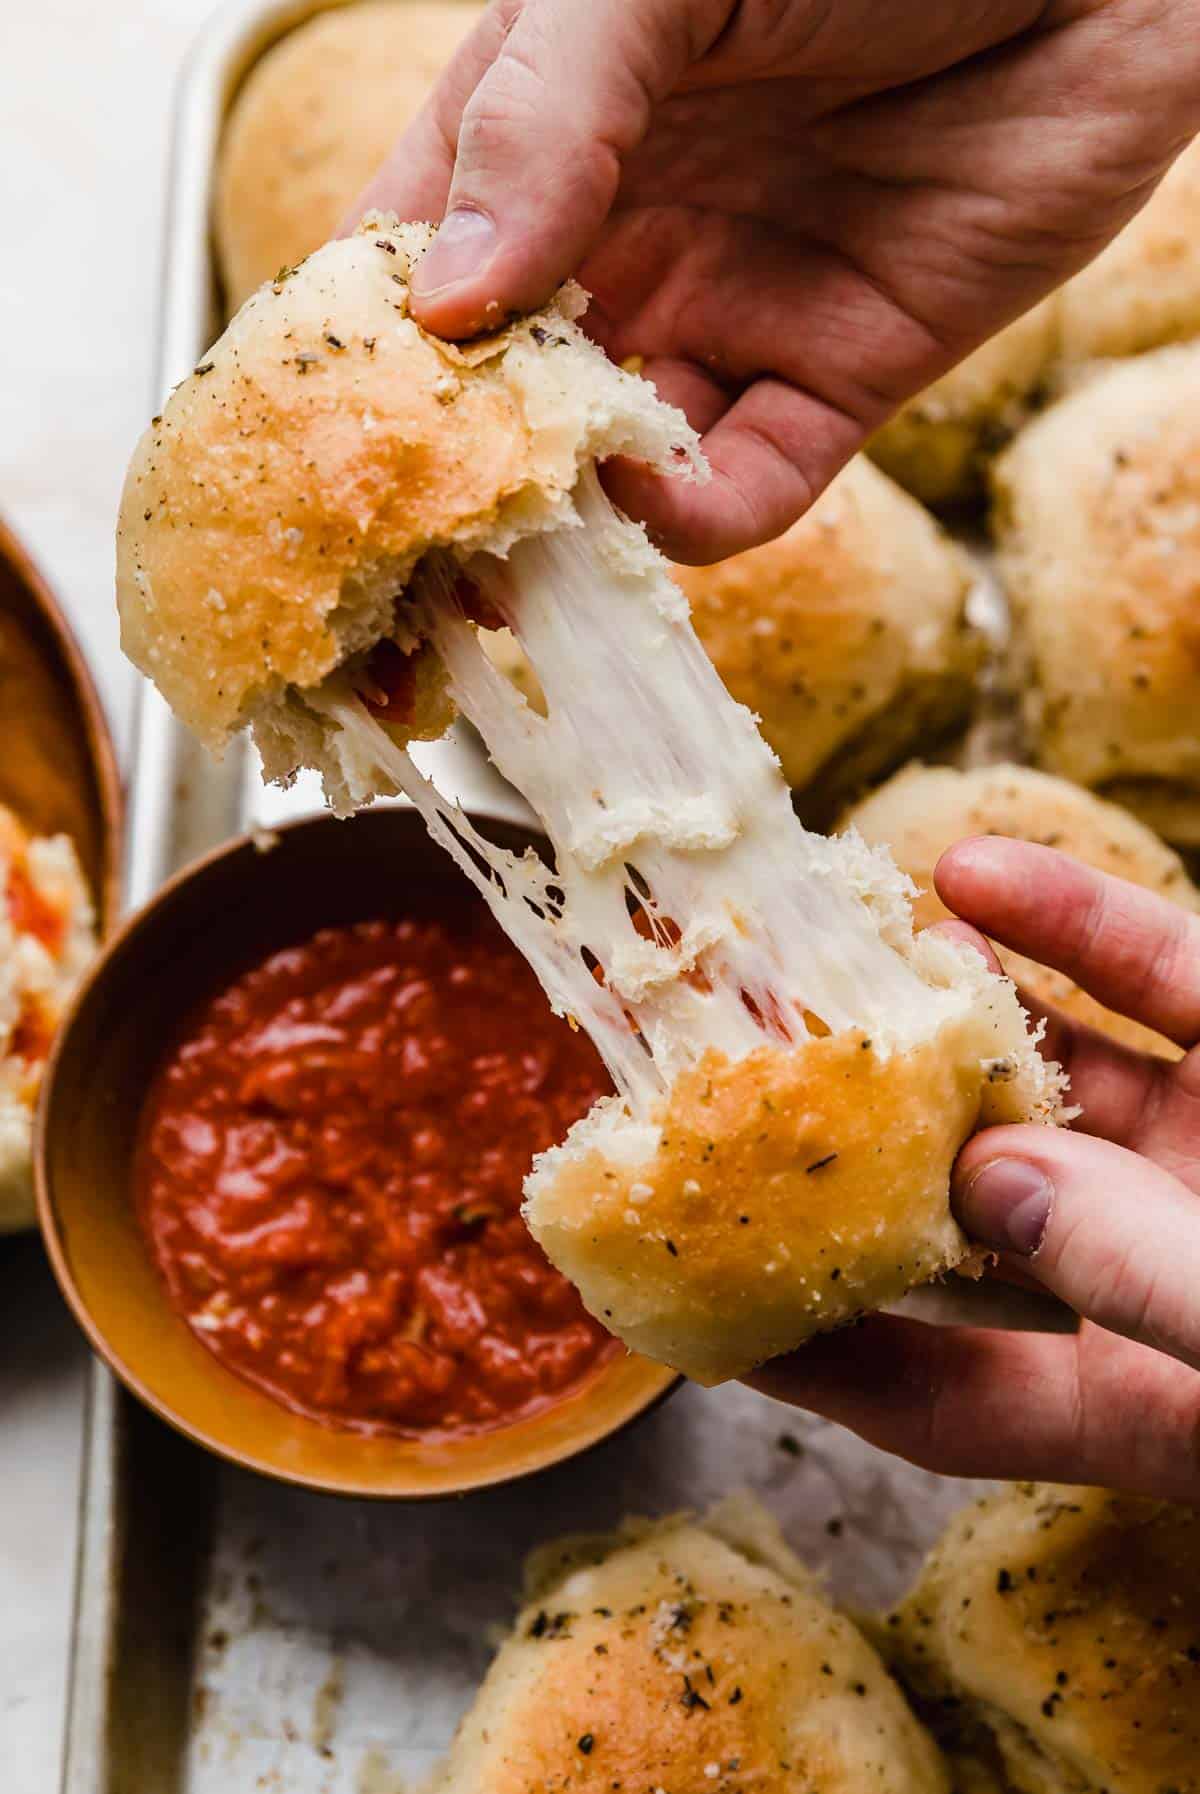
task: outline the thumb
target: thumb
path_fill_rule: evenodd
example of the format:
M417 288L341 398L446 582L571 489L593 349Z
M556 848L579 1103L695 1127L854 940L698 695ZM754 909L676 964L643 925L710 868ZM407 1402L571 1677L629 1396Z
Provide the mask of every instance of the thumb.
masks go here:
M619 183L622 158L644 138L654 107L719 33L731 6L726 0L543 0L525 0L462 112L453 175L440 235L414 272L412 309L422 326L455 339L499 326L508 314L537 307L584 260L611 208Z
M1200 1201L1175 1176L1136 1153L1096 1137L1027 1125L986 1129L967 1144L956 1164L952 1197L955 1214L969 1236L1002 1252L1008 1262L1019 1264L1078 1313L1106 1329L1163 1351L1200 1369Z

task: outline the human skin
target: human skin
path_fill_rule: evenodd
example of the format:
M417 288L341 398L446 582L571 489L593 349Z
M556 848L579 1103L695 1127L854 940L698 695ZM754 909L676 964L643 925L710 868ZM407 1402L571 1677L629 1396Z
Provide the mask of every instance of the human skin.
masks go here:
M843 463L897 406L1095 255L1147 198L1168 164L1200 126L1200 0L736 0L495 0L353 213L372 205L445 223L414 284L413 314L434 333L461 339L541 302L564 277L576 275L594 296L590 328L615 357L643 356L647 375L703 431L713 482L664 481L626 463L610 470L611 491L676 560L710 562L778 534L802 512Z
M848 1426L876 1444L938 1472L966 1476L1084 1482L1194 1503L1200 1495L1200 918L1139 887L1093 871L1047 848L995 837L961 842L942 857L935 879L944 903L995 941L1063 971L1104 1004L1165 1034L1187 1052L1175 1063L1122 1048L1096 1032L1046 1011L1045 1051L1066 1067L1081 1115L1068 1130L1007 1126L980 1132L962 1150L951 1197L964 1230L999 1253L999 1267L1056 1294L1083 1318L1075 1334L1044 1334L934 1325L881 1315L764 1367L750 1379L758 1389ZM990 954L982 937L959 922L943 924Z

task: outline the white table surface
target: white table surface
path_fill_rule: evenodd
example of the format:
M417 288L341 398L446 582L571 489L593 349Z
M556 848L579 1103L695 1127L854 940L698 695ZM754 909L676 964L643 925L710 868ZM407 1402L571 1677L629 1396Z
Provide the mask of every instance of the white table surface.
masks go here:
M0 0L0 508L38 558L62 600L93 665L121 748L127 743L132 680L119 655L112 601L112 527L122 472L133 441L151 409L163 195L173 87L181 58L214 2L204 0ZM35 1239L0 1243L0 1777L5 1794L52 1794L58 1784L72 1578L86 1349L61 1303Z

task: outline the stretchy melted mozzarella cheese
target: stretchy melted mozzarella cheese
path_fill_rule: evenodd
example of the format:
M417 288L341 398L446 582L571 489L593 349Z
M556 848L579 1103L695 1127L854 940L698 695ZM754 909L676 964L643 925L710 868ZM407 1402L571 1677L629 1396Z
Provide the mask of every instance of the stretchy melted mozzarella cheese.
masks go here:
M880 933L880 913L904 901L908 884L884 856L808 833L795 818L778 766L748 711L729 698L691 628L686 603L642 532L612 510L591 471L577 492L578 527L535 536L515 546L507 564L479 556L469 570L519 638L545 691L547 715L538 715L493 666L452 592L451 569L427 571L422 599L426 631L449 672L451 697L480 731L496 764L535 809L554 847L555 867L493 846L419 772L348 688L309 700L340 724L343 769L351 792L377 791L381 771L411 798L536 968L556 1010L572 1016L593 1036L634 1116L646 1120L680 1073L712 1049L735 1061L767 1043L786 1046L858 1026L886 1051L926 1038L970 1000L962 989L933 989Z

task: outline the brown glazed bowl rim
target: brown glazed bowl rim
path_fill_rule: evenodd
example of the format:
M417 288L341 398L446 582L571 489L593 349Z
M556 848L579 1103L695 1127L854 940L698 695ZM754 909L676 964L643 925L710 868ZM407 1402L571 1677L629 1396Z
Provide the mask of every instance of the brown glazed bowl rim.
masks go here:
M427 835L414 809L388 804L344 824L326 813L299 818L269 831L271 845L263 850L261 835L242 834L183 867L113 933L76 991L48 1058L35 1124L34 1163L38 1215L49 1258L63 1296L93 1349L124 1386L164 1422L198 1445L237 1466L293 1485L332 1494L404 1501L441 1498L518 1480L583 1453L619 1433L666 1398L681 1380L676 1372L625 1353L611 1358L573 1394L509 1426L429 1444L393 1435L367 1435L336 1429L294 1414L220 1364L172 1308L139 1235L140 1254L160 1296L147 1298L158 1309L156 1343L189 1360L186 1373L205 1383L210 1411L230 1406L269 1433L285 1431L309 1442L320 1462L318 1469L222 1435L221 1425L197 1417L196 1404L156 1384L143 1352L135 1354L110 1337L120 1326L98 1320L77 1264L55 1171L55 1131L65 1119L59 1112L61 1093L93 1009L101 1010L109 990L152 949L157 934L205 883L218 880L242 857L248 867L268 865L281 849L305 847L316 831L407 828L429 846L431 866L465 888L463 877ZM93 1203L100 1232L111 1215L127 1237L133 1229L127 1181L119 1196ZM519 843L537 841L536 834L475 810L475 823ZM113 1278L92 1271L90 1282L118 1312L129 1306ZM143 1278L125 1238L123 1249L135 1277ZM235 972L240 958L235 949L228 954L226 976ZM408 906L391 904L390 913L408 914ZM410 1475L403 1466L409 1458L420 1467ZM364 907L358 920L382 912Z
M90 879L102 940L112 936L119 917L124 816L124 795L114 740L104 706L85 654L60 602L39 565L10 524L0 514L0 561L16 584L24 590L30 609L47 639L69 694L75 714L73 722L86 753L93 786L99 845L94 878Z

